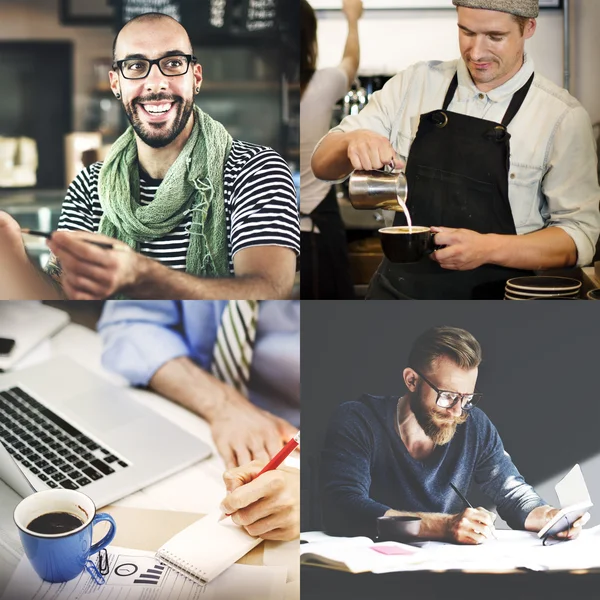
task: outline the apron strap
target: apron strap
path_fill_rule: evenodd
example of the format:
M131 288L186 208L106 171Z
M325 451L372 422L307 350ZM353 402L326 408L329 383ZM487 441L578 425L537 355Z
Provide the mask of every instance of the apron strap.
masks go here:
M447 110L449 105L453 98L458 86L458 77L456 72L453 78L447 91L444 101L442 110Z
M514 94L502 121L502 124L506 129L521 107L532 84L534 79L535 73L533 73L525 85L516 92Z
M502 124L506 129L521 107L530 88L533 82L535 74L532 74L526 84L516 92L514 93L508 108L502 120ZM449 105L453 98L458 86L458 77L456 72L446 93L442 110L447 110Z

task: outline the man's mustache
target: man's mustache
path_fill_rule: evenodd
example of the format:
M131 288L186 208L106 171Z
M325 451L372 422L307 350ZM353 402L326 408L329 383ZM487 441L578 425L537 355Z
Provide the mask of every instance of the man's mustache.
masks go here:
M181 97L172 95L162 94L149 94L151 95L137 97L132 100L132 104L138 104L150 102L173 102L181 101Z

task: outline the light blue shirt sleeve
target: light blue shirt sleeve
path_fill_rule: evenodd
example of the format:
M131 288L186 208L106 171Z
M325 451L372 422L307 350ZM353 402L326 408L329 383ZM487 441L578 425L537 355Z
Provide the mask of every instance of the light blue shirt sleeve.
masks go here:
M125 377L131 385L146 386L158 369L171 360L183 356L187 357L204 370L210 371L217 336L222 315L228 301L188 300L184 301L107 301L98 328L104 344L102 362L104 367ZM300 377L299 334L300 305L298 301L261 301L248 389L250 402L289 421L295 426L299 426L299 381Z
M122 375L133 385L146 386L157 370L168 361L178 357L191 355L190 348L180 328L182 307L179 301L150 301L146 302L126 301L109 301L105 305L103 313L97 327L104 343L102 359L103 366Z

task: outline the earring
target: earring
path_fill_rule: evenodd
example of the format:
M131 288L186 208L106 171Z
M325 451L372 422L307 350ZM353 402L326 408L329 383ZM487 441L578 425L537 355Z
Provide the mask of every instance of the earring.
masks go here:
M121 94L118 92L116 92L115 95L116 98L119 99L121 98Z
M200 87L196 87L195 89L196 93L199 93L200 91Z

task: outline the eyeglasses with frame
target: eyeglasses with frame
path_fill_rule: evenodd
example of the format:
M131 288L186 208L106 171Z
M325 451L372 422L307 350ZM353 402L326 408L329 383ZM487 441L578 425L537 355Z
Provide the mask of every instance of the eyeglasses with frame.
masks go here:
M197 58L190 54L177 54L175 55L168 55L152 60L144 58L129 58L117 61L113 65L114 71L118 68L125 79L133 80L138 79L143 79L147 77L153 65L157 65L160 71L164 76L173 77L184 75L188 72L190 63L197 63Z
M413 368L414 371L437 393L436 404L442 408L451 409L460 401L462 410L465 411L469 411L477 405L483 396L483 394L478 392L470 393L461 393L453 391L440 389L436 386L417 370Z

